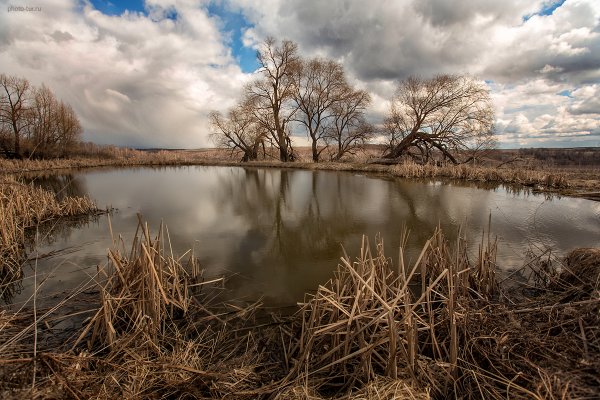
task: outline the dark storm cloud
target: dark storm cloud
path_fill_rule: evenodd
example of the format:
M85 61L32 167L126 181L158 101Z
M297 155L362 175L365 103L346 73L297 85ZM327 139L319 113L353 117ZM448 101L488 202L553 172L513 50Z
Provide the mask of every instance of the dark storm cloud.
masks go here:
M530 2L515 2L477 1L451 2L434 0L413 2L409 1L372 1L368 2L333 0L325 3L318 0L272 2L257 4L242 2L250 19L254 20L259 32L297 40L303 50L309 52L322 52L339 59L362 80L403 78L415 74L429 75L446 72L478 70L478 60L482 50L489 45L489 31L501 23L520 23L523 14L533 10ZM270 13L262 9L263 5L272 9Z

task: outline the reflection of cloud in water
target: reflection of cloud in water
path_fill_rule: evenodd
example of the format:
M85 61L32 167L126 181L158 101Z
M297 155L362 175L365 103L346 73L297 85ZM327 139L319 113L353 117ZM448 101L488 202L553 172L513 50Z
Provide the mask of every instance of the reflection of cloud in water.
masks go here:
M600 208L596 203L578 199L556 199L546 202L544 196L516 194L502 188L483 190L472 185L429 183L335 172L224 167L182 167L178 168L140 168L91 171L74 175L74 179L100 206L111 205L120 209L112 217L113 232L124 236L127 246L135 231L139 211L155 230L162 219L168 227L174 253L180 254L193 247L208 275L230 272L239 274L229 282L230 296L253 299L262 296L272 304L292 303L302 299L304 292L315 288L329 278L339 259L342 243L350 254L357 254L362 236L382 233L389 255L396 257L396 247L404 224L411 230L407 254L414 260L437 225L441 225L450 240L454 240L460 224L471 244L471 252L474 256L491 211L493 234L499 237L500 265L505 267L519 266L528 245L551 246L561 253L574 246L598 246ZM62 261L54 278L48 281L45 289L47 293L76 284L78 273L74 265L84 267L85 275L94 272L96 264L105 262L107 249L111 243L106 217L98 223L72 232L39 252L90 242L79 252L43 261L40 270L49 270Z

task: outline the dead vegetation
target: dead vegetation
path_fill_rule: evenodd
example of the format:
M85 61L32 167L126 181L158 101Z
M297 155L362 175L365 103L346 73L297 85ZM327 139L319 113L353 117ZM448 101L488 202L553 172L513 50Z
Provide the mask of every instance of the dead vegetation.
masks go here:
M85 215L98 212L95 203L88 197L75 197L67 196L61 200L57 199L54 193L34 186L22 183L13 177L3 177L0 183L0 220L2 224L0 228L0 293L3 298L10 298L12 289L11 283L19 279L22 273L21 268L27 257L25 249L26 236L27 232L31 232L35 227L57 218L79 215Z
M0 159L0 173L11 174L67 169L102 167L162 166L207 165L224 166L254 166L258 167L345 171L375 173L405 178L445 179L513 185L521 185L541 191L588 198L597 200L600 196L597 188L600 183L597 166L560 166L547 164L542 161L515 156L511 158L496 149L489 159L473 164L427 163L421 164L408 159L394 165L373 164L380 158L381 149L373 145L363 147L353 155L337 162L322 162L316 163L312 161L310 148L296 148L294 154L295 162L281 162L277 160L278 154L275 148L266 148L264 160L249 162L240 162L242 155L238 152L222 149L182 150L166 150L146 151L123 148L107 147L99 153L90 152L81 157L47 160L16 160Z
M317 399L336 398L359 399L531 398L546 399L596 398L600 391L600 259L597 249L578 249L559 262L548 258L533 258L521 272L531 277L527 285L508 291L496 282L496 242L485 236L476 259L470 261L463 238L449 244L439 229L426 244L416 262L407 263L401 244L396 264L386 255L383 240L377 238L374 249L365 238L357 259L344 255L333 278L305 299L298 312L289 318L267 317L259 305L223 304L211 302L210 287L221 280L204 281L193 253L186 259L171 253L166 227L154 239L142 221L129 251L120 239L109 252L107 265L99 268L98 308L73 337L63 342L69 346L59 349L34 341L32 328L18 336L19 329L32 322L30 314L2 312L0 316L0 337L6 345L0 346L1 389L3 397L74 398L144 398ZM39 313L34 326L42 326L49 313Z

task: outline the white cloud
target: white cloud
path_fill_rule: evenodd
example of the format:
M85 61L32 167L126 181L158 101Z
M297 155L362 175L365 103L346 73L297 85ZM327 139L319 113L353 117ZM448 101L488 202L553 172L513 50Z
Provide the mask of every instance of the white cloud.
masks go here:
M497 107L497 127L499 138L505 146L519 146L526 145L533 146L550 144L554 141L556 145L566 145L570 142L591 145L596 145L600 140L600 104L597 99L600 94L600 85L592 85L569 92L569 85L539 79L516 85L508 85L496 84L492 85L494 101Z
M187 147L208 145L206 115L210 109L225 109L234 103L242 87L253 76L242 73L228 46L230 39L221 31L222 21L209 15L205 8L211 4L241 12L252 26L243 30L242 41L247 47L255 46L268 35L297 41L302 55L331 57L343 63L354 83L372 93L371 121L380 121L387 111L395 80L414 74L425 76L441 73L471 73L489 82L497 112L497 126L505 145L525 145L565 135L583 140L600 135L600 2L593 0L567 0L550 15L535 14L553 2L522 0L465 0L451 4L444 0L373 0L368 2L339 0L263 0L146 0L146 13L127 12L119 16L103 15L88 3L75 0L47 0L39 12L8 13L6 0L0 0L0 72L27 77L35 84L46 83L62 99L72 104L82 121L87 138L98 142L144 146Z
M556 2L515 0L501 2L468 0L450 3L442 0L416 0L408 1L374 0L367 3L331 0L324 4L317 0L270 0L266 3L247 0L229 0L239 7L255 25L251 35L254 41L269 35L297 41L303 54L323 54L343 62L347 70L374 95L373 113L378 116L385 114L394 87L389 83L413 74L428 76L441 73L470 73L492 82L490 86L497 113L497 127L504 146L537 144L567 137L596 144L600 134L597 87L600 82L600 2L592 0L567 0L550 15L538 15L539 11ZM563 94L571 91L570 97Z
M86 138L101 143L174 147L211 145L207 139L207 112L212 109L221 109L231 105L247 78L232 58L230 49L225 46L215 21L195 2L152 2L150 15L127 12L119 16L104 15L89 5L79 6L77 1L57 1L47 5L38 13L0 13L1 70L6 73L26 77L36 84L44 82L62 99L73 105L85 128ZM169 19L165 10L170 7L178 13L177 20Z

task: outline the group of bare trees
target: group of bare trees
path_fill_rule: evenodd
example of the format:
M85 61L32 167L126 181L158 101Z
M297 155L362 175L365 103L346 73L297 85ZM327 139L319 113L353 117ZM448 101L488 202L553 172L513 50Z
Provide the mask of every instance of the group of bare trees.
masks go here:
M82 132L82 127L74 111L71 106L57 99L51 90L44 85L37 87L32 86L27 79L0 74L0 150L7 156L20 158L25 156L30 157L57 157L66 155L71 149L79 143Z
M260 77L246 86L241 101L225 115L218 112L211 113L212 137L219 146L241 151L244 161L258 159L261 148L266 155L266 146L277 149L280 161L292 161L296 158L291 139L292 132L303 129L310 140L313 160L318 162L326 149L331 160L340 160L345 154L354 152L357 147L372 137L375 129L366 121L365 112L371 98L366 91L354 89L347 80L342 66L334 61L317 58L305 60L298 55L297 45L289 40L279 44L271 38L265 41L257 53Z
M313 162L321 161L323 152L332 160L340 160L344 155L354 153L364 144L375 138L384 139L388 142L380 162L395 162L407 156L424 163L439 158L455 163L473 161L486 150L494 147L496 142L493 133L494 112L487 87L471 77L458 75L439 75L429 79L411 77L399 82L387 116L382 124L376 127L366 120L366 110L372 100L366 91L353 88L348 82L342 65L334 61L320 58L302 59L298 54L297 45L290 41L277 42L269 37L257 53L260 77L245 87L241 101L225 115L215 111L211 115L212 137L219 146L240 151L245 161L258 159L261 148L264 156L266 147L278 149L280 161L292 161L295 157L291 139L292 133L305 133L311 144Z

